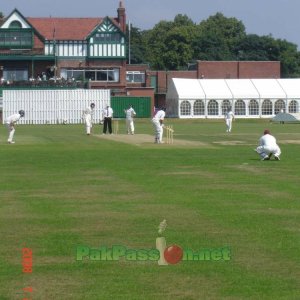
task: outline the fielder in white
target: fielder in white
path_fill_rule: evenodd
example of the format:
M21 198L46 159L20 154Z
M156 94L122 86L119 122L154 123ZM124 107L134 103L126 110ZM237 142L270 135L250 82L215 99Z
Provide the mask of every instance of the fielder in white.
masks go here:
M82 118L86 125L86 134L89 135L91 134L92 123L93 111L95 107L95 104L91 102L90 107L88 107L84 110L83 111Z
M17 114L14 114L8 117L7 118L5 121L6 126L8 130L8 134L9 134L7 142L10 144L14 144L16 142L12 139L14 138L15 130L15 125L19 120L22 116L23 118L25 114L24 110L20 110Z
M126 117L126 124L127 134L132 134L133 136L135 128L134 127L134 118L136 115L136 113L133 108L131 104L129 107L129 108L124 110Z
M163 128L164 124L163 124L165 116L165 108L161 108L163 109L158 110L152 119L152 123L154 127L155 131L155 143L162 143L163 132Z
M259 145L255 150L260 156L262 161L263 160L270 160L271 156L274 155L275 160L280 160L280 157L281 151L274 136L271 135L269 130L267 128L265 131L264 129L264 134L259 140Z
M234 114L231 109L230 106L227 110L226 114L225 115L226 128L226 132L231 132L232 126L232 122L234 119Z

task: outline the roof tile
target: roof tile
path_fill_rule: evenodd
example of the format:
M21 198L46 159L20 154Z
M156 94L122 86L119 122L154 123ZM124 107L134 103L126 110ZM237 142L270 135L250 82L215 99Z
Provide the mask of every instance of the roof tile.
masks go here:
M98 25L102 22L103 18L34 18L30 17L26 19L30 22L30 23L45 39L50 40L84 40L95 28Z

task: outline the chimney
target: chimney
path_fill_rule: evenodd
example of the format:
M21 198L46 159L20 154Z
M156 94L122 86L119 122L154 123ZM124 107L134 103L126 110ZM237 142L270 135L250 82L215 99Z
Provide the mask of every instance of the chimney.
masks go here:
M0 27L4 22L4 16L0 11Z
M120 25L121 30L125 33L126 31L126 17L124 5L123 0L121 0L119 3L119 7L117 11L118 13L118 21Z

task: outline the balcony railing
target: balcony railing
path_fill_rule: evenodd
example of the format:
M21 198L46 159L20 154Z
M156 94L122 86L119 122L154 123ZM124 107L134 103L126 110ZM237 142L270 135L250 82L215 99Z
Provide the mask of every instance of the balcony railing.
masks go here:
M11 82L7 81L0 83L0 96L1 98L3 94L3 90L12 89L80 89L87 89L88 87L88 82L79 81L75 81L61 80L62 79L54 81L56 80L36 81L38 80L30 81L19 81Z

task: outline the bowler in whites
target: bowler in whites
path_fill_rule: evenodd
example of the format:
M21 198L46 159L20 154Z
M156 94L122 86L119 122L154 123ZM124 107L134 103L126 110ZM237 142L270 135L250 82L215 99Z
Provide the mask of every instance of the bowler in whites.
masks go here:
M127 134L130 134L134 135L134 129L135 131L134 122L134 118L136 115L136 113L133 108L131 104L127 109L124 109L125 114L126 118L126 124Z
M19 112L10 116L6 118L5 123L8 130L8 138L7 142L10 144L14 144L16 142L12 139L14 138L15 130L15 124L19 121L22 116L23 118L25 114L24 110L20 110Z
M165 116L165 113L166 109L164 108L162 108L158 110L152 119L152 123L154 127L155 131L155 143L164 143L162 142L163 132L163 128L164 124L163 124Z
M231 107L229 107L228 106L227 111L225 114L226 131L230 133L232 128L232 122L234 119L234 113L232 111Z
M95 108L95 104L93 103L91 103L90 106L83 110L82 118L85 123L86 127L86 134L89 135L91 134L92 125L93 119L92 121L94 109Z
M263 160L270 160L272 156L273 154L275 159L276 160L280 160L280 157L281 151L278 145L275 137L271 135L270 131L267 129L265 129L263 135L259 140L259 146L255 149L254 149L260 156L262 161Z

